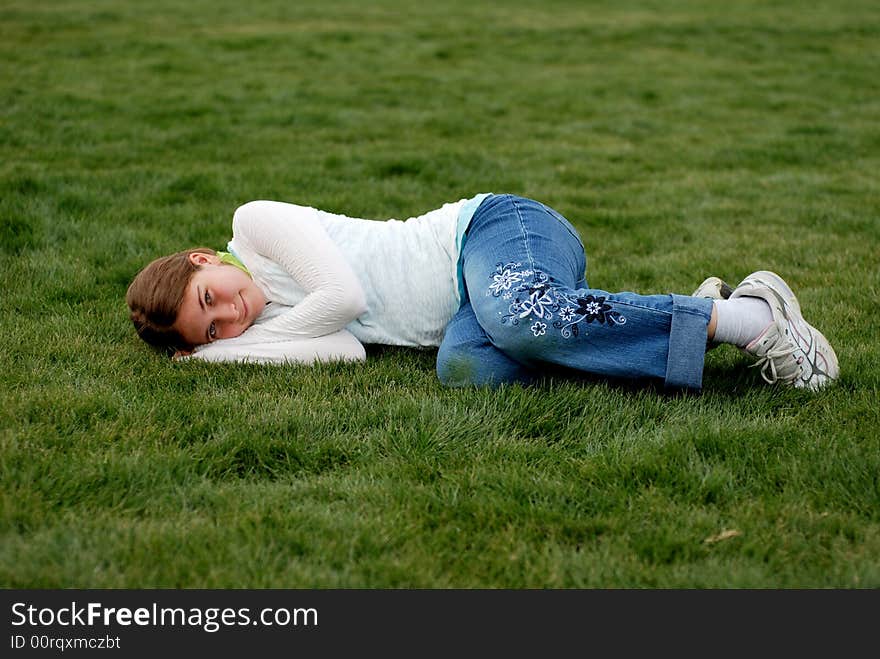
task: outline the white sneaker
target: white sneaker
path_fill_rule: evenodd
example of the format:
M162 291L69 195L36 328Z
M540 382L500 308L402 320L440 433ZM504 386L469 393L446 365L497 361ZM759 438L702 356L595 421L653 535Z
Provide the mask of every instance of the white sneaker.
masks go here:
M805 321L794 293L781 277L770 271L758 271L746 277L732 293L731 298L750 296L763 299L769 304L774 321L742 351L759 359L753 366L761 368L762 377L769 383L783 382L798 388L805 388L816 391L829 384L839 376L839 368L836 354L824 335Z
M691 296L714 299L728 299L734 290L728 284L718 277L712 276L704 280Z

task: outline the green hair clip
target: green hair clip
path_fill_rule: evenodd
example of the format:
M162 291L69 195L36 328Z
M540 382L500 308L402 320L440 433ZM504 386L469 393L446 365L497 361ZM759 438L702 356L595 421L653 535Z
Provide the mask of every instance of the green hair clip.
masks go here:
M217 252L217 256L218 256L221 263L231 265L237 267L250 276L250 273L243 263L234 255L228 252Z

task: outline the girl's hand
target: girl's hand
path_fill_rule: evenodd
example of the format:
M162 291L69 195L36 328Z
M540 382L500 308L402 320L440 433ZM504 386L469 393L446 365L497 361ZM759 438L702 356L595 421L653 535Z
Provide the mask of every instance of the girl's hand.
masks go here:
M177 350L172 357L172 361L178 361L185 357L192 355L192 350Z

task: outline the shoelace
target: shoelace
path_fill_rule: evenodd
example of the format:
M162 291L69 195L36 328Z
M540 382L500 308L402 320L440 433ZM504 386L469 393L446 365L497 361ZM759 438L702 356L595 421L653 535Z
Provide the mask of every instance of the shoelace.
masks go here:
M763 357L759 358L751 367L761 367L761 374L763 379L770 384L774 384L780 377L777 372L776 360L787 357L796 352L797 348L780 334L777 337L775 342ZM785 382L796 379L798 375L797 370L784 378ZM785 344L780 347L780 343Z

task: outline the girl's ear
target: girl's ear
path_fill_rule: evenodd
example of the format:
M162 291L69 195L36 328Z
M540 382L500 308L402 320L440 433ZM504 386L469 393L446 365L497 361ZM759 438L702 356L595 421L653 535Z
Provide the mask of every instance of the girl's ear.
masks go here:
M188 255L189 260L193 265L200 266L208 264L216 265L219 264L219 258L215 255L199 252L193 252Z

